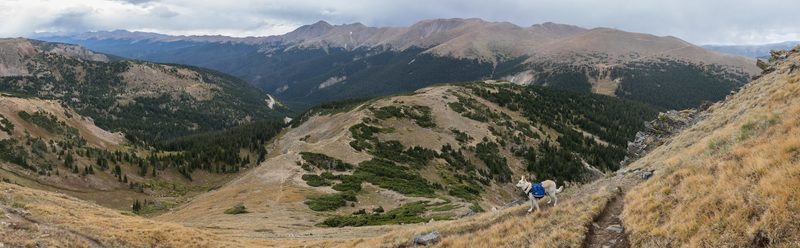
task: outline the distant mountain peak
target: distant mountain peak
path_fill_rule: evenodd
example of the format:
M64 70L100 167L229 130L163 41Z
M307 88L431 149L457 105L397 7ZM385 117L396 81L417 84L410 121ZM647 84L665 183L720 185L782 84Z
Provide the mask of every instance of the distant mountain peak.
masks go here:
M323 20L320 20L310 25L312 27L332 27L332 25L327 22Z

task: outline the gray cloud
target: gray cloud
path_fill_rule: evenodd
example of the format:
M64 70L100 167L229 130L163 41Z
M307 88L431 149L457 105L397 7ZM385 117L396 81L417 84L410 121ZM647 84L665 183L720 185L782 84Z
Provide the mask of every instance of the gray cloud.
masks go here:
M795 17L800 1L790 0L708 0L704 1L688 0L658 1L638 0L494 0L490 1L424 0L335 0L321 1L299 0L238 0L216 1L182 0L37 0L15 1L0 1L0 16L8 17L0 26L0 36L23 36L42 31L83 31L124 29L159 32L171 34L218 34L238 36L268 35L285 33L301 25L323 20L336 24L359 22L372 26L406 26L422 19L464 17L477 17L494 21L507 21L523 26L549 21L589 27L610 27L630 31L674 36L699 44L765 43L787 40L800 40L800 27Z
M116 1L128 3L136 5L141 4L149 3L150 2L154 2L158 0L114 0L112 1Z

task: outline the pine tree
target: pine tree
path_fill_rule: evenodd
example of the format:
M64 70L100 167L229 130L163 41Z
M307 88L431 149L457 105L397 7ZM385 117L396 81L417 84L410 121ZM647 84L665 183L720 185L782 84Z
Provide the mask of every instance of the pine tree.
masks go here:
M121 182L122 179L122 175L121 175L122 173L121 168L117 163L114 168L114 172L113 170L114 175L116 175Z
M69 168L72 168L74 164L74 158L71 153L68 153L66 156L64 163L65 166Z
M142 206L139 200L138 199L133 203L132 207L132 211L137 214L139 213L142 207Z

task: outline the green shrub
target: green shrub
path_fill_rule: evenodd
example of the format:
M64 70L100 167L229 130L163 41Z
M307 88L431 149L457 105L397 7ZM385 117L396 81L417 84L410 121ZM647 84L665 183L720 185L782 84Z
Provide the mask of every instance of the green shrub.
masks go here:
M338 179L338 176L335 175L328 171L324 171L326 172L322 172L320 175L322 178L331 180L334 179Z
M372 160L361 162L353 175L382 188L390 189L403 194L417 196L432 196L434 192L434 188L423 178L414 171L410 170L406 167L398 165L390 161L381 159L372 159Z
M329 170L344 171L352 169L353 165L342 161L342 160L330 157L324 154L308 152L300 152L301 156L306 163L318 168L325 170Z
M322 177L314 174L304 174L301 178L310 186L314 187L325 186L330 186L331 184L329 181Z
M473 140L474 139L467 134L457 129L453 128L450 129L450 130L455 136L456 141L463 144Z
M426 206L427 202L423 201L405 204L388 212L383 213L372 211L375 213L370 215L362 214L356 214L348 216L336 216L325 219L322 223L323 225L331 227L357 226L380 225L406 223L416 223L428 221L426 217L419 216L426 211Z
M347 201L354 202L358 200L353 192L341 192L341 193L313 196L308 196L304 203L309 206L309 208L315 211L328 211L337 209L340 207L346 206Z
M377 138L373 135L383 131L383 129L363 123L359 123L350 127L349 130L354 140L350 142L351 147L358 151L367 150L373 148L373 143L377 142Z
M13 139L6 139L4 140L0 140L0 160L7 161L24 167L29 168L27 161L28 155L27 151L21 146L17 144L17 141Z
M225 214L229 214L234 215L248 213L245 206L241 203L240 203L236 205L235 206L224 211Z
M471 185L461 184L457 185L451 186L451 188L448 192L449 195L461 198L467 200L471 201L472 200L476 200L480 198L481 189L479 185L473 184Z
M13 123L12 123L4 116L0 114L0 131L3 131L10 135L11 135L15 127Z
M460 206L453 204L449 203L451 204L446 204L439 206L435 206L437 207L430 208L430 211L437 212L449 211L450 210L456 209Z
M511 179L511 172L507 164L506 158L500 156L499 150L497 144L486 139L476 146L476 156L484 162L489 169L490 174L499 182L509 182Z
M471 210L476 213L484 212L485 210L476 203L474 203L470 206L470 210Z
M452 102L448 103L448 106L454 111L458 113L462 113L466 111L466 109L464 106L464 104L458 101L456 102Z
M342 182L331 187L335 190L340 191L345 191L360 192L362 188L361 186L362 180L361 178L354 176L344 175L339 176Z

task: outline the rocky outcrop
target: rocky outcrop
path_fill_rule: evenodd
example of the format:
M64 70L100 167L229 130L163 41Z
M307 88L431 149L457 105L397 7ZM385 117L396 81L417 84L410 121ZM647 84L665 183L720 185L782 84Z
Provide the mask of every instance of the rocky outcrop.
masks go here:
M661 113L658 116L655 120L645 123L645 127L644 131L637 132L634 141L628 143L627 151L627 155L621 163L624 166L642 157L654 148L665 143L671 136L677 133L686 127L698 122L698 115L701 111L697 109L688 109L679 111L673 110Z
M797 46L791 50L774 50L770 51L770 56L768 60L769 61L757 60L756 66L760 68L762 71L761 75L755 76L754 80L762 76L763 75L767 74L776 70L776 66L787 59L791 53L795 53L800 52L800 46ZM795 70L798 66L795 64L790 65L790 73Z
M413 241L414 244L419 245L431 245L436 243L440 241L441 240L441 236L439 232L438 231L434 231L427 234L416 236Z

